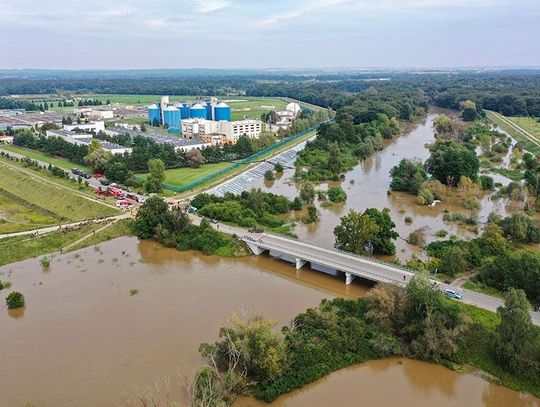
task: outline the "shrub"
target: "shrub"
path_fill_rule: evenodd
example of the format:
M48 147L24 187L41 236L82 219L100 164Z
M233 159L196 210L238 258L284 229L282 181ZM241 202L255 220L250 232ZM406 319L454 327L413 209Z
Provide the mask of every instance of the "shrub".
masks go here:
M8 307L8 309L17 309L23 307L25 304L25 299L23 295L19 292L11 292L6 298L6 303Z
M410 244L417 246L421 246L425 245L425 234L423 230L421 229L417 229L409 234L407 241Z
M275 164L274 169L277 173L282 173L284 170L284 168L282 164L278 162L278 163Z
M138 295L139 290L137 289L130 289L129 291L129 295L132 296L136 295L137 293Z
M447 236L448 234L448 232L446 230L442 229L438 231L435 234L436 237L443 238Z
M480 187L482 190L494 190L494 181L492 177L484 175L482 175L479 177Z
M332 187L328 189L327 194L330 201L335 203L340 202L345 202L347 198L347 194L341 187L337 186L336 187Z
M433 202L435 198L433 193L429 190L425 189L421 189L419 192L417 199L417 203L421 205L431 205Z
M40 263L43 268L49 268L51 264L50 259L49 257L43 257L40 259Z
M405 223L411 223L413 222L413 218L409 216L406 216L404 219Z
M275 177L273 172L274 171L268 170L264 173L264 179L267 181L271 181L275 180Z

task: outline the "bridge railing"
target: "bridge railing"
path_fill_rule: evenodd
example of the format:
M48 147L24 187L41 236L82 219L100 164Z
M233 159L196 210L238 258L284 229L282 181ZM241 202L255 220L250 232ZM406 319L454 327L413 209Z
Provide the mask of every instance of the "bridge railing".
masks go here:
M410 273L415 273L415 270L407 267L400 264L390 262L378 259L373 257L357 254L334 248L329 248L323 247L324 249L354 257L364 260L373 262L390 267L397 268ZM280 234L273 232L264 232L267 234L286 239L299 242L305 244L313 246L315 249L317 246L311 244L300 240L296 237L285 235Z

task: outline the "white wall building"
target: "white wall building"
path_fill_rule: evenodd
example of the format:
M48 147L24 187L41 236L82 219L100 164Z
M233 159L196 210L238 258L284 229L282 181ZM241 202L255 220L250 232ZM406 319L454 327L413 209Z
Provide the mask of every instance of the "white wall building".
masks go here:
M58 130L50 130L46 131L46 137L58 137L72 144L79 145L90 145L94 139L91 135L83 133L78 133L70 131L63 129ZM101 145L103 149L113 154L118 154L131 153L132 148L126 147L113 143L102 140L97 139Z
M63 129L70 131L77 129L88 131L93 131L97 132L106 130L105 129L105 125L103 121L95 121L97 122L85 123L77 124L77 123L69 125L65 125L64 124Z
M258 139L263 129L263 123L258 120L247 120L228 122L230 121L213 121L202 119L185 119L181 121L182 129L182 133L184 137L189 138L199 137L202 138L206 135L213 134L222 134L226 143L235 144L238 140L244 134L253 139Z

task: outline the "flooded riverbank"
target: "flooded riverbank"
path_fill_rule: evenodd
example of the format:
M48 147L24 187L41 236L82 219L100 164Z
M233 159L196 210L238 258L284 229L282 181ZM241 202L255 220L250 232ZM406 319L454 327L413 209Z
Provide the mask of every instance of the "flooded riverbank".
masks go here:
M383 406L428 407L436 406L441 407L461 406L474 407L540 407L540 400L532 396L522 394L488 382L477 376L470 374L461 374L437 365L401 358L390 358L370 362L338 371L318 381L283 396L272 403L268 404L247 398L239 399L233 407L326 407L330 406L351 407L362 405L373 407Z
M251 257L243 259L227 259L164 248L150 240L141 242L134 238L120 238L104 244L53 258L50 270L44 271L36 258L0 268L0 279L13 282L13 289L25 293L27 306L22 312L0 312L0 346L3 350L0 389L3 406L20 406L25 400L33 400L38 406L123 406L125 398L134 396L140 388L162 377L170 378L173 397L181 397L181 374L191 375L203 363L197 350L201 342L214 341L227 316L234 312L260 313L278 320L277 330L307 308L317 306L322 299L340 296L354 299L363 296L369 287L356 280L347 287L341 279L307 269L297 270L289 264L266 256ZM380 397L395 397L392 402L400 403L399 393L388 391L390 385L411 396L411 405L432 405L442 400L441 405L517 405L513 404L477 404L478 392L490 389L488 395L506 400L530 400L526 396L487 383L476 377L449 372L440 366L407 361L401 366L395 362L376 361L341 371L278 400L276 406L319 405L351 405L361 399L369 405L387 405L374 402ZM451 393L440 391L449 386L449 378L469 389L470 399L464 398L460 385ZM320 395L320 391L339 400L338 404ZM130 289L137 289L138 293L130 296ZM434 395L425 390L434 388Z
M352 170L346 173L344 181L319 184L317 188L326 189L330 186L341 185L348 195L347 202L324 208L321 202L314 202L320 213L320 222L306 225L299 222L294 229L300 239L331 248L334 242L333 230L341 218L351 210L360 211L373 207L381 209L385 207L390 208L390 214L396 225L396 230L401 238L396 241L397 257L403 261L408 259L415 250L413 246L409 245L405 240L412 231L421 228L425 231L427 243L436 239L435 233L441 229L464 238L471 238L475 236L472 232L455 224L442 221L444 211L465 213L469 217L473 212L464 208L458 198L451 199L433 206L417 205L412 194L394 192L388 194L391 179L389 171L403 159L416 159L424 161L429 157L430 153L426 145L434 142L433 120L441 113L454 116L456 112L443 109L431 109L425 118L414 125L402 135L387 143L384 149L359 164ZM288 168L278 180L272 182L258 181L253 186L292 198L299 194L300 185L291 181L295 171ZM488 216L492 211L506 216L506 199L491 200L491 194L484 194L480 200L480 209L474 213L478 216L479 223L486 222ZM495 182L509 183L504 177L496 176ZM405 223L405 217L412 217L412 223Z
M163 248L150 241L139 242L136 238L121 238L101 245L98 250L92 247L55 258L49 271L44 272L36 258L0 268L0 280L13 282L13 289L24 293L28 304L23 312L9 313L4 309L0 313L0 346L2 353L0 375L1 405L19 406L26 400L33 400L40 406L102 406L121 405L123 395L134 395L137 387L149 384L158 377L169 376L179 395L178 372L191 373L201 364L198 349L201 342L214 340L229 313L246 310L279 319L278 328L309 307L317 306L322 299L336 296L359 297L368 289L359 284L347 286L340 280L322 273L306 270L298 272L289 264L263 256L232 260ZM130 296L130 289L139 289L136 295Z

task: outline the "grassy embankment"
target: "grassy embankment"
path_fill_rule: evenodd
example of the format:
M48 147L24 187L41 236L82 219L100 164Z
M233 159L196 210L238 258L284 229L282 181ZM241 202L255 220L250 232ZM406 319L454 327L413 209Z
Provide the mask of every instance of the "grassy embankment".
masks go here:
M518 141L523 144L528 151L537 155L540 155L540 124L531 118L521 117L515 117L509 118L495 112L490 111L486 111L488 119L505 131Z
M2 191L0 189L0 234L3 234L34 229L53 225L58 221L54 217L18 203L14 200L2 195Z
M13 145L0 145L0 150L4 150L10 152L17 153L28 157L34 160L38 160L69 171L74 168L78 168L90 172L91 170L90 168L79 164L76 164L65 159L57 157L53 157L39 151L20 147Z
M98 231L87 239L84 240L74 246L70 247L68 251L72 251L80 249L86 247L94 245L120 237L125 236L134 236L130 228L130 220L126 219L122 219L113 223L105 229Z
M64 179L65 182L71 184L71 188L51 179L41 175L43 173L13 164L10 160L1 159L0 164L0 170L2 174L0 178L0 187L9 197L20 205L56 218L60 221L79 221L95 217L110 216L120 214L118 210L107 205L89 199L72 189L76 183Z
M65 233L62 231L55 231L42 236L35 237L33 238L27 235L5 238L0 240L0 266L30 258L45 255L57 251L69 244L76 241L86 235L103 226L102 224L89 224L75 230Z

